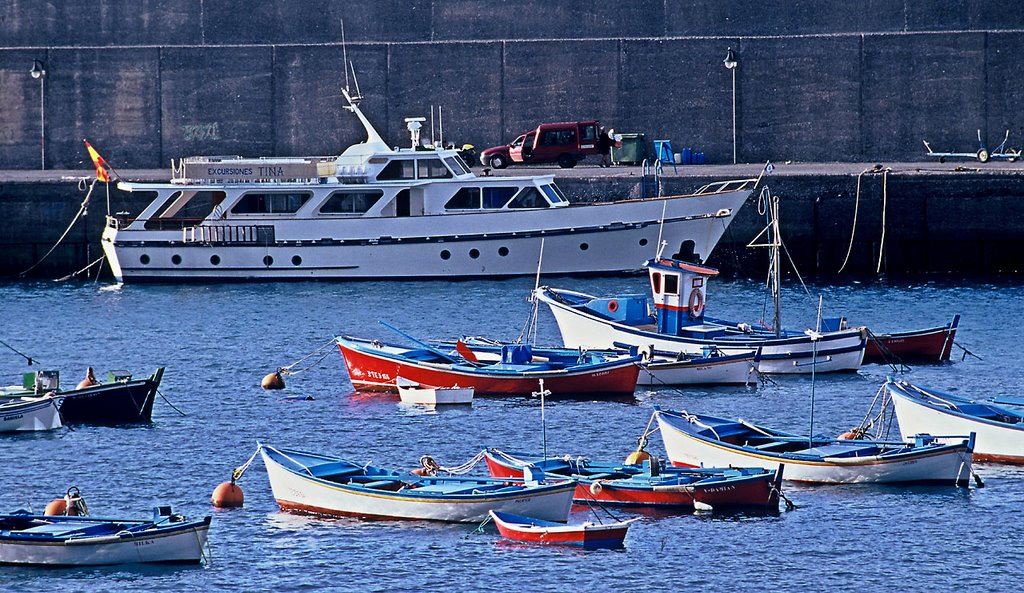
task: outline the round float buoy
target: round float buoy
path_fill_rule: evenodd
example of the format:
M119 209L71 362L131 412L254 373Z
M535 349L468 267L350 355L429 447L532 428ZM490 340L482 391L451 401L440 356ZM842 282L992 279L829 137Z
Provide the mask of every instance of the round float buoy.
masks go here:
M856 431L848 431L841 434L837 437L840 440L854 440L858 439L858 435L857 435Z
M625 460L625 464L630 465L637 465L641 464L645 461L649 460L653 457L649 453L643 450L638 450L629 454Z
M214 507L227 508L243 507L244 495L240 487L232 481L219 484L213 492L211 500Z
M285 388L285 383L280 370L279 370L265 376L261 382L261 387L265 390L279 390Z
M602 492L603 488L600 482L596 481L591 484L589 489L592 495L598 495Z
M67 508L67 502L62 498L58 499L54 499L45 506L44 515L49 516L61 516L65 515Z
M607 308L609 312L614 313L618 310L619 306L616 300L612 300L607 303Z
M81 389L100 384L95 377L94 372L92 367L87 368L86 376L83 380L78 383L77 389Z

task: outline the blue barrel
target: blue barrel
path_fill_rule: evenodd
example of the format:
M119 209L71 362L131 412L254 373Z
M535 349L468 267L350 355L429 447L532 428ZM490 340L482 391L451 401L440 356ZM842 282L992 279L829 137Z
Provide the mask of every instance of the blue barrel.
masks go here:
M700 165L704 165L705 157L703 152L697 152L696 164Z
M687 165L692 164L691 160L692 156L692 152L690 148L683 148L681 151L681 158L682 164Z

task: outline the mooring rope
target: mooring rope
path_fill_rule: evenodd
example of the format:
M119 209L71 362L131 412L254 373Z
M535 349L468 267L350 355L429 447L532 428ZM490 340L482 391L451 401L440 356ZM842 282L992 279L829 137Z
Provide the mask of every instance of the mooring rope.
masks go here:
M295 375L313 368L321 363L325 358L331 354L332 350L329 350L313 363L306 367L296 370L290 370L295 366L313 356L326 348L334 346L335 340L333 339L289 365L280 368L279 373L290 375Z
M79 210L71 222L57 241L43 257L30 267L19 274L19 277L23 277L42 263L60 244L66 237L76 223L86 210L92 193L98 180L94 180L89 187L87 194L81 205Z
M59 278L54 281L61 282L69 280L80 274L87 271L98 263L104 260L106 256L103 255L87 265L87 266L77 271L63 277ZM97 273L97 278L99 276Z
M880 274L884 255L884 250L886 234L887 197L887 180L890 169L885 169L883 173L882 194L882 217L881 224L882 226L879 247L879 256L876 268L876 274Z

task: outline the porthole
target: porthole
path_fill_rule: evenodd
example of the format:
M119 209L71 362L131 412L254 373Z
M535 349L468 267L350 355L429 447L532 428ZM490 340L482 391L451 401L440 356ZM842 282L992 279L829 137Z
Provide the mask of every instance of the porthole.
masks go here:
M480 254L479 250L475 249L471 249L469 252L469 256L473 259L477 259L480 255Z
M172 256L171 260L172 264L177 265L181 264L182 260L181 256L177 254L176 254Z
M140 263L143 265L148 265L150 262L150 258L151 257L146 254L142 254L139 259Z
M508 248L503 246L498 249L498 254L503 257L507 256L509 254L509 250Z
M221 258L217 255L212 255L210 258L210 263L213 265L219 265L221 261Z
M272 256L268 255L264 256L263 261L264 265L269 267L273 264L274 260Z
M448 250L444 250L440 252L440 255L441 259L446 260L450 259L451 255L451 254Z
M589 244L587 243L581 243L580 245L580 249L583 251L585 251L589 249Z
M641 240L640 238L639 245L641 246L645 246L648 244L648 240L646 238L642 238Z
M302 258L298 255L294 255L291 260L293 264L293 265L297 266L301 265L302 261Z

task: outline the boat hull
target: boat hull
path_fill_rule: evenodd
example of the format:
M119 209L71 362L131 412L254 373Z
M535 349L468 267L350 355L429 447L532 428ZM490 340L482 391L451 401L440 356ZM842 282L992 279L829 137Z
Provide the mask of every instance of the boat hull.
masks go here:
M886 364L897 361L909 363L939 363L949 361L960 317L957 314L949 325L921 330L877 335L872 335L867 344L864 360L865 364L870 363Z
M785 464L785 479L798 482L819 483L907 483L968 484L971 474L971 451L969 446L934 447L891 459L883 459L877 456L813 459L759 452L721 441L705 438L680 430L665 420L660 412L656 415L668 457L673 464L686 467L715 466L761 467L767 469L776 468L781 464Z
M490 515L502 537L515 541L540 544L570 545L588 548L600 548L621 547L628 532L629 525L637 519L607 524L586 523L577 525L559 525L526 517L505 513L497 513L492 511Z
M397 391L396 380L400 377L419 383L442 387L471 387L476 395L529 395L539 389L539 380L543 378L545 388L560 396L603 396L616 397L633 396L640 367L632 359L595 368L527 372L521 373L492 374L467 368L458 369L446 364L420 363L387 355L383 348L374 351L366 348L354 348L338 342L352 384L357 390L392 392Z
M124 228L106 227L102 244L118 280L126 282L211 281L408 278L497 277L534 275L544 239L544 273L573 274L636 272L660 237L674 247L693 240L695 253L708 257L751 190L746 189L685 196L632 200L557 208L406 217L283 219L261 219L258 224L273 227L274 243L234 244L230 242L184 242L182 230L148 230L137 224ZM250 227L252 220L210 220L214 225ZM332 187L317 185L315 191L329 191Z
M116 424L147 423L151 421L153 407L164 370L161 366L151 377L143 379L134 379L124 382L111 382L83 388L58 392L61 402L59 409L64 424ZM32 395L28 392L6 394L6 397Z
M663 362L655 360L642 366L637 380L637 385L655 387L673 385L703 385L714 384L729 385L748 384L753 380L756 385L754 353L703 359L695 359L676 362L669 361Z
M782 469L754 473L744 470L721 469L722 475L715 475L713 468L705 469L702 475L689 478L685 472L666 468L662 476L636 479L622 478L616 479L589 478L579 475L572 476L578 483L573 499L575 503L591 505L595 502L613 506L693 509L700 503L716 509L778 509L779 495L781 489ZM503 459L486 451L484 457L490 476L506 478L523 478L523 468L508 457ZM674 474L680 477L676 480L671 479Z
M122 535L77 538L66 541L19 541L13 537L0 537L0 564L17 565L60 566L95 566L146 563L197 564L203 559L210 523L210 516L202 521L188 523L172 529L161 529L151 534L140 532L134 536Z
M570 481L529 490L479 495L420 496L404 495L400 492L369 492L290 471L268 456L266 450L261 450L275 500L282 510L319 515L342 516L382 520L424 520L454 522L478 522L487 517L490 510L504 511L550 521L566 522L571 506L575 484Z
M564 345L569 348L588 348L593 349L614 348L616 343L633 345L642 348L652 347L656 350L701 355L711 346L726 355L744 354L761 347L761 355L757 368L760 372L774 374L806 374L814 371L819 373L857 370L861 366L867 341L866 332L860 328L827 333L820 341L812 342L809 336L764 340L701 340L668 335L633 327L607 319L603 319L551 298L548 293L551 289L541 287L535 294L548 305L557 323Z
M399 384L398 390L401 401L406 404L427 405L446 405L471 404L474 396L474 390L470 388L427 388L405 387Z
M42 431L56 429L62 427L59 410L60 398L54 397L28 401L14 401L0 406L0 432Z
M888 391L892 399L901 433L905 439L912 438L917 434L925 433L938 435L976 433L976 439L973 457L975 461L983 461L1018 464L1024 464L1024 424L1008 424L969 416L925 405L916 398L908 396L900 390L889 387Z

